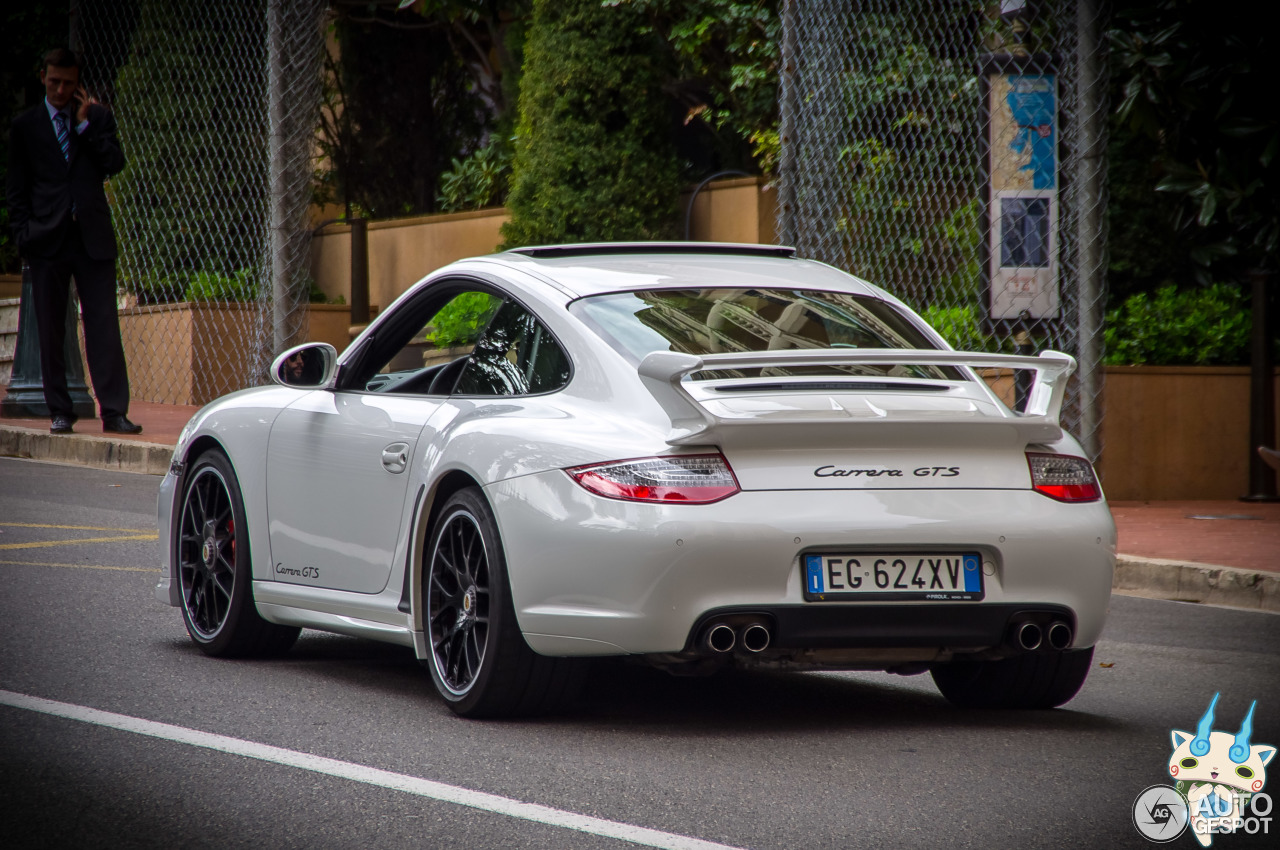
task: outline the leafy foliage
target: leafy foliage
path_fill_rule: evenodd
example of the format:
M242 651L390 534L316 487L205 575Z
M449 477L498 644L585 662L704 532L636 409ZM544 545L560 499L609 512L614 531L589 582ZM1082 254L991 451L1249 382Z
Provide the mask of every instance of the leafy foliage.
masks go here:
M243 268L231 275L222 275L207 271L198 272L192 276L183 293L182 300L187 301L249 301L258 299L259 286L255 270L250 268Z
M834 224L848 233L854 255L863 259L857 271L918 303L931 303L940 296L955 304L975 296L980 279L977 261L981 239L978 224L981 207L971 200L981 163L974 140L979 138L980 90L972 64L952 57L950 46L911 23L922 12L921 1L904 3L891 12L864 13L856 16L855 68L843 82L846 114L856 139L841 151L841 178L847 185L845 207L849 212ZM909 269L898 259L905 255L915 258ZM961 8L928 14L961 14Z
M654 239L673 235L679 186L678 170L669 135L669 122L659 94L662 75L652 37L641 32L639 11L628 6L603 7L599 0L536 0L526 48L511 191L508 201L512 219L502 228L506 246L600 240Z
M486 326L494 311L501 303L500 299L483 292L468 292L460 295L450 301L432 320L433 331L427 336L427 342L441 348L474 343Z
M629 6L645 13L640 33L657 35L672 55L674 71L664 86L682 108L684 126L698 125L708 132L712 147L718 151L717 161L705 164L702 170L747 167L752 163L767 174L775 168L780 150L777 95L781 29L780 0L605 0L605 6Z
M129 164L112 182L115 221L121 243L131 247L121 257L122 284L145 301L166 301L181 297L192 274L203 271L222 276L259 264L265 213L261 190L266 181L265 115L257 98L265 85L265 20L260 61L247 61L231 34L248 25L233 5L211 4L202 15L189 12L197 0L140 0L140 17L129 60L116 80L119 133ZM224 65L239 66L241 86L231 87L206 69ZM205 268L207 258L218 258L219 267Z
M1174 226L1181 248L1179 253L1190 260L1200 283L1237 277L1242 269L1272 261L1280 244L1280 194L1277 190L1277 153L1280 149L1280 127L1275 108L1275 84L1280 75L1274 27L1241 25L1240 17L1224 13L1221 5L1204 0L1162 0L1157 3L1133 1L1121 4L1108 35L1114 58L1112 71L1124 97L1115 114L1126 130L1154 145L1158 183L1153 187L1176 198Z
M491 125L492 115L478 85L475 68L464 61L457 33L469 3L430 3L419 13L385 2L339 3L332 31L340 51L327 55L320 141L322 160L315 179L317 201L342 203L347 210L382 218L436 211L440 177L452 161L477 148ZM468 57L475 53L466 41Z
M1237 365L1248 363L1251 320L1245 297L1238 286L1219 283L1204 288L1181 291L1171 285L1163 287L1153 294L1140 292L1132 295L1119 307L1108 312L1105 327L1106 363L1110 365Z
M1159 178L1159 165L1153 160L1151 143L1144 138L1136 136L1125 127L1113 125L1107 153L1108 295L1110 305L1117 305L1136 292L1153 292L1160 287L1173 283L1192 284L1194 264L1186 257L1187 245L1179 240L1176 228L1180 199L1153 190Z
M489 143L465 158L453 158L451 169L440 177L441 189L437 200L441 211L450 212L465 210L474 210L501 205L505 199L511 167L512 150L505 140L498 137L491 137Z
M1013 345L1011 338L1001 338L987 334L984 330L978 309L971 305L953 306L930 305L921 311L921 316L956 349L961 351L998 352L1012 353Z

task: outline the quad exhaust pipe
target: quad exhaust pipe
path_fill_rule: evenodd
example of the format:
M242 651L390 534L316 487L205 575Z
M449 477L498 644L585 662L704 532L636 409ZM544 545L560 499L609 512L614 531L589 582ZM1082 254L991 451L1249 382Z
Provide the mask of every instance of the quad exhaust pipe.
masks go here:
M760 653L770 645L772 638L771 632L765 624L758 622L751 622L737 629L725 622L716 622L704 632L703 643L704 647L716 653L727 653L739 646L751 653Z
M1017 640L1020 647L1024 650L1029 651L1033 651L1039 648L1042 642L1042 630L1037 624L1030 622L1026 622L1017 630Z

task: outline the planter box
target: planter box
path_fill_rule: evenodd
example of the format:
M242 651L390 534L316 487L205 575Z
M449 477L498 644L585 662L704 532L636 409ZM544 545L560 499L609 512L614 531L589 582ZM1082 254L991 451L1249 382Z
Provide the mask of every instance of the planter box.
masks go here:
M1246 367L1157 367L1125 366L1106 368L1102 428L1102 456L1098 466L1108 500L1235 499L1248 493L1250 455L1257 448L1249 444L1250 369ZM1276 383L1280 390L1280 369Z
M121 332L129 370L132 399L177 405L202 405L229 392L261 382L257 372L258 357L252 345L265 334L259 330L271 320L257 303L182 302L169 304L133 307L120 313ZM350 342L350 308L344 305L310 305L307 310L306 333L299 340L328 342L340 351ZM262 352L262 360L269 360L269 353Z
M22 278L21 274L9 274L7 275L0 275L0 299L16 299L21 297Z

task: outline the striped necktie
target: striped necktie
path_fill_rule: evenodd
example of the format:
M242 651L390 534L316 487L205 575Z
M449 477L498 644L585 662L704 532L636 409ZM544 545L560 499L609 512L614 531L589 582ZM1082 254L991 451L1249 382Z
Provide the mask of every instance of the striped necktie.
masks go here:
M54 118L54 122L59 143L65 160L69 161L70 143L70 139L67 121L67 116L62 112L56 112Z

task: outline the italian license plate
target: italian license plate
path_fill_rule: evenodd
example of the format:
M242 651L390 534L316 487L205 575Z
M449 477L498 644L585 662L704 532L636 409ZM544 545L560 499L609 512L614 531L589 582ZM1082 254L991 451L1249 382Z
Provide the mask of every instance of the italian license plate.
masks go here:
M802 559L805 583L805 598L814 602L847 599L885 599L939 601L977 601L984 597L982 559L977 553L912 553L890 552L859 554L805 554Z

